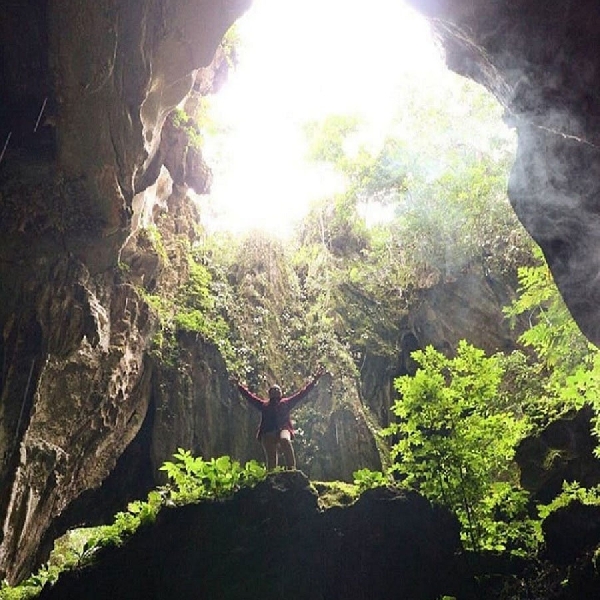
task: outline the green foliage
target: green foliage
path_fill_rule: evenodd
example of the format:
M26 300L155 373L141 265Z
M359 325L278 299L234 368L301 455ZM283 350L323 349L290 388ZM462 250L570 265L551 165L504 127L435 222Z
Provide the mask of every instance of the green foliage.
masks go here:
M143 245L148 245L152 247L154 251L161 259L164 264L168 264L169 261L167 253L161 233L155 225L148 226L150 227L143 228L138 231L138 244Z
M545 519L548 515L560 508L566 507L572 502L576 501L582 504L596 506L600 505L600 484L591 488L583 488L578 481L570 482L563 482L562 492L552 500L549 504L538 506L538 512L541 519Z
M173 320L176 330L195 332L201 334L205 340L215 343L220 349L226 359L231 353L231 349L228 343L229 328L226 322L216 309L215 297L212 276L207 268L190 255L188 259L189 272L187 281L178 292L176 304L177 308Z
M314 204L299 231L302 246L321 245L335 257L350 259L359 257L368 245L368 232L363 218L359 215L355 203L346 195L341 195Z
M380 471L373 471L366 468L356 470L353 474L354 483L358 488L361 493L368 489L385 486L391 483L390 478Z
M314 160L332 163L341 170L345 170L348 163L347 148L348 137L357 132L361 120L356 115L331 115L320 122L314 121L306 124L305 133L309 143L309 157Z
M506 193L508 175L514 151L513 140L500 131L498 109L481 89L468 83L460 85L453 81L442 83L448 88L425 99L423 90L408 86L403 92L396 119L382 143L376 146L364 135L358 118L350 116L333 116L307 126L311 157L335 167L347 180L344 204L352 205L370 220L371 234L378 237L377 246L363 245L363 262L377 261L364 278L368 282L380 266L386 274L395 274L396 287L423 286L454 276L471 265L480 265L486 273L510 272L528 260L531 242L508 203ZM388 267L389 257L393 257L393 266Z
M507 543L506 530L494 516L497 501L493 497L499 493L497 482L516 482L516 473L512 463L515 445L527 432L527 423L504 411L494 409L503 372L501 362L497 356L486 357L484 352L461 341L455 358L448 358L431 347L412 353L420 367L414 377L403 376L395 381L401 396L392 408L399 420L389 428L389 433L399 439L392 447L392 455L399 460L393 468L400 475L404 485L415 488L431 500L446 505L456 513L463 527L465 545L474 549L498 549ZM510 488L502 487L502 494L506 497ZM510 500L518 505L519 493Z
M541 252L538 248L535 252L536 265L519 267L518 273L520 286L518 298L505 311L513 320L520 316L527 316L530 326L521 336L520 341L534 350L547 367L554 369L559 368L564 371L572 371L578 367L595 348L583 335L572 318L555 284L549 269L542 256Z
M4 581L0 588L0 600L31 600L38 597L42 589L46 583L53 583L58 578L58 573L51 572L44 568L34 575L30 577L19 585L14 587L10 586Z
M231 331L226 319L222 299L223 284L213 278L210 270L203 262L198 250L189 248L189 244L184 247L184 258L187 268L183 273L182 282L172 294L160 292L150 294L141 288L140 293L159 319L159 328L153 339L153 354L166 365L175 365L178 357L177 335L181 332L189 332L199 334L205 342L216 344L230 370L236 373L240 367L240 361L233 347L230 337Z
M358 499L360 492L357 486L346 482L336 481L320 482L314 481L311 486L317 491L320 508L324 510L334 507L347 506L353 503Z
M184 109L180 108L175 108L171 114L170 117L173 124L176 128L184 132L188 141L188 145L200 151L204 143L204 140L199 127L194 118L186 113Z
M244 486L250 486L264 479L267 473L265 467L256 461L251 461L242 467L237 461L233 461L228 455L206 461L199 457L193 457L189 451L180 448L174 456L175 462L165 462L160 469L166 472L171 482L169 489L169 501L175 504L185 504L205 499L224 497L233 493Z
M536 552L542 542L541 521L530 516L530 500L528 492L522 489L514 483L503 481L495 481L490 486L487 495L483 497L475 518L478 518L479 543L481 548L501 552L508 551L515 556L530 556Z
M583 336L563 301L539 249L536 254L537 264L519 268L519 297L504 311L513 320L526 318L530 325L520 337L520 342L533 351L530 381L542 382L542 386L524 405L524 409L534 423L541 427L570 411L579 409L587 403L594 408L596 415L600 412L600 351ZM593 426L596 435L600 437L600 422L596 416Z

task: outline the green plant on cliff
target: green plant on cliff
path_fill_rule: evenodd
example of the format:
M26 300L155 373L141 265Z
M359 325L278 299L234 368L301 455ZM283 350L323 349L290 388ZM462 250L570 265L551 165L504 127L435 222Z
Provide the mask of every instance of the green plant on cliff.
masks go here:
M221 498L231 495L243 487L252 486L266 477L266 468L255 461L250 461L243 466L238 462L227 456L205 460L200 457L194 457L190 451L181 448L173 455L173 461L167 461L160 467L160 471L165 471L169 479L168 484L150 492L144 502L140 500L129 503L126 510L116 514L113 523L109 525L93 528L90 536L84 545L79 561L80 565L84 559L88 560L98 548L110 545L120 545L141 526L152 524L163 506L182 505L213 498Z
M173 320L176 329L200 333L207 340L215 343L225 351L225 344L229 330L227 323L215 310L215 299L212 285L213 279L207 268L196 260L191 254L188 258L188 279L182 286L177 294L176 301L176 309Z
M538 506L538 512L542 520L546 518L551 513L576 501L584 505L600 506L600 484L590 488L583 488L578 481L570 482L564 481L561 493L557 496L548 504Z
M199 126L194 118L186 113L184 109L176 107L170 115L170 118L175 128L176 128L185 133L188 143L188 145L198 150L201 150L204 142Z
M389 476L380 471L374 471L367 468L356 470L353 474L354 483L358 488L360 492L379 487L393 484L393 479Z
M153 354L164 364L174 366L178 359L178 335L185 332L198 334L206 342L214 344L219 350L229 369L235 372L240 369L241 361L232 344L231 331L227 318L227 311L223 303L224 287L228 286L221 278L218 272L216 278L203 259L201 254L197 248L191 248L189 244L183 244L183 259L185 267L181 269L180 282L174 289L167 292L158 288L151 293L141 289L140 293L158 318L159 326L153 340Z
M508 548L516 551L535 544L537 534L534 524L518 517L525 515L526 493L518 489L517 473L512 462L516 444L527 433L528 425L525 419L518 420L513 414L495 408L502 375L502 364L497 356L486 357L484 352L462 341L459 345L455 358L448 358L431 347L412 353L419 367L414 377L399 377L395 383L401 397L392 408L399 420L389 428L389 433L398 437L391 451L397 462L393 469L405 485L417 489L428 498L451 508L457 515L463 527L463 541L468 548L502 550Z
M56 581L60 573L60 570L53 570L46 568L42 568L38 572L27 579L17 586L10 586L5 580L0 587L0 600L32 600L38 597L46 583L52 584Z
M524 407L532 419L540 428L571 410L580 408L585 404L591 405L597 415L600 411L600 351L585 338L570 314L558 290L540 250L536 250L536 264L519 268L519 280L520 286L518 298L504 312L513 319L526 317L530 325L520 337L520 342L532 350L535 360L530 363L538 372L537 379L543 383L542 390ZM596 416L594 427L595 435L600 438L600 421Z
M302 290L287 247L277 238L256 231L235 240L218 237L206 242L203 249L203 257L214 279L220 313L230 326L230 340L240 367L230 370L237 373L253 386L260 387L267 379L285 381L285 387L289 389L302 384L307 375L322 359L319 349L311 345L306 336L307 318Z
M251 486L265 478L267 473L266 468L256 461L250 461L243 465L227 456L205 460L200 457L194 457L189 451L179 448L172 461L166 461L159 470L165 471L171 481L165 489L168 493L169 502L176 504L186 504L203 499L218 498L230 495L242 487Z
M163 264L168 264L169 260L162 236L158 228L155 225L151 225L140 229L138 233L138 243L142 246L149 245L160 258Z

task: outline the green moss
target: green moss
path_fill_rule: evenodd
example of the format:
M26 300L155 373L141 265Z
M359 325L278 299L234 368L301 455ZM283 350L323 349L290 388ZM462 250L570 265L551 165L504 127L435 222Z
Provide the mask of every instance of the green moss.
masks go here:
M312 486L318 495L320 508L324 510L334 507L348 506L354 503L360 495L358 486L349 483L338 481L332 481L330 482L312 482Z
M188 141L188 146L192 147L198 150L202 148L204 141L199 127L193 118L180 108L176 108L171 114L171 119L174 126L186 134Z

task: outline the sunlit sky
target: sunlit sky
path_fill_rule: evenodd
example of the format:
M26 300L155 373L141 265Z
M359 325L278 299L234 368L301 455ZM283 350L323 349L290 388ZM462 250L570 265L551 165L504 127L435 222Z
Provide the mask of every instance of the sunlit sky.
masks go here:
M305 0L296 4L279 0L254 0L253 7L236 23L240 38L239 63L219 93L211 98L211 117L228 133L206 139L205 155L214 172L211 196L201 200L203 220L210 228L225 228L236 233L257 228L284 235L291 231L294 222L307 213L310 202L340 189L341 182L323 167L307 161L303 126L307 121L323 118L329 114L359 114L370 123L370 139L382 141L397 103L398 91L405 77L421 77L425 86L446 70L441 51L435 42L425 20L398 0Z

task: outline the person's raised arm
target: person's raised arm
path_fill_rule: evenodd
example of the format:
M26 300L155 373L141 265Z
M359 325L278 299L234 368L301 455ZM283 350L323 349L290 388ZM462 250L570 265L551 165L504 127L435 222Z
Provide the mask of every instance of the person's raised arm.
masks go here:
M285 399L285 402L291 409L309 394L318 383L319 379L326 373L324 366L319 366L319 367L308 383L302 388L296 392L292 395Z
M237 377L231 377L230 380L237 388L239 393L253 406L259 409L263 407L266 402L258 396L253 393L246 387L240 383Z

